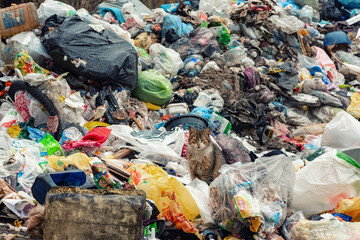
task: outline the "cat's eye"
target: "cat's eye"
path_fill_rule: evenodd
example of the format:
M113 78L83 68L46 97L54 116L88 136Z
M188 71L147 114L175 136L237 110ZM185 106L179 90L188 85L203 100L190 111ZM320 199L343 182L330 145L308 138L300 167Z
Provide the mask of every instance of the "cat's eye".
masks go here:
M205 139L201 139L201 142L205 142L206 140Z

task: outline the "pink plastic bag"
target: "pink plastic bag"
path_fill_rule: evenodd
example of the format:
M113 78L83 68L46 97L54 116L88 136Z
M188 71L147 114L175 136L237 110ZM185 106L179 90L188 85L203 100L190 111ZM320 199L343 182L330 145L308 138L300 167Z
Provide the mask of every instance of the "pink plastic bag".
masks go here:
M313 49L316 53L316 59L321 67L326 71L328 76L331 81L335 81L335 82L343 84L344 78L340 73L339 74L334 63L331 59L326 53L323 49L319 48L314 46Z

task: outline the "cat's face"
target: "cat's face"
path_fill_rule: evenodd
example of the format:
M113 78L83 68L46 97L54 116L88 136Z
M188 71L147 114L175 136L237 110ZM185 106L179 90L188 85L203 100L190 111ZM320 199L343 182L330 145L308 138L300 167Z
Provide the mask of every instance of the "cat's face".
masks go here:
M197 130L192 127L190 127L189 130L189 146L190 146L194 149L201 150L205 149L205 148L210 146L211 142L210 135L210 128L208 127L207 129L203 130Z

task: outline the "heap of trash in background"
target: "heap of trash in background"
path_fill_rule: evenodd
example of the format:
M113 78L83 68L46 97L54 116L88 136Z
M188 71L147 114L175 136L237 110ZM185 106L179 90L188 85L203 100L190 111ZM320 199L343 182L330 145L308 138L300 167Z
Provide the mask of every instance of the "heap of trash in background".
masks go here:
M34 238L55 239L260 239L274 240L285 239L360 239L360 89L360 2L355 0L194 0L164 5L151 11L138 0L114 0L102 3L92 12L52 0L47 0L38 7L31 3L0 9L0 68L0 200L0 225L16 233L0 235L4 237L30 236ZM228 163L220 169L221 174L210 184L190 177L187 157L189 125L199 129L210 127L213 139L220 147Z

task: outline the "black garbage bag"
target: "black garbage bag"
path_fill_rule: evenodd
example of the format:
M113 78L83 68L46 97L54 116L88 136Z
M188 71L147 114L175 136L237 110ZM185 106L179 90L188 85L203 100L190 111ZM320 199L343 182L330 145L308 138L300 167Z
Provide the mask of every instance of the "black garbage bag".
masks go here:
M129 43L121 38L113 32L105 29L100 33L97 32L86 23L81 20L79 16L74 15L65 19L64 22L53 31L48 33L44 36L43 43L45 47L57 65L61 66L65 70L69 71L75 75L80 75L88 79L100 82L103 85L110 85L114 88L123 87L131 90L135 89L137 85L138 68L138 56L134 47Z
M319 0L319 8L320 18L326 20L335 20L335 21L343 19L342 18L341 5L338 1L334 0Z
M61 25L65 19L65 17L63 17L59 16L55 14L46 19L45 24L42 30L42 34L43 36L49 32L51 28L55 28L54 29Z

